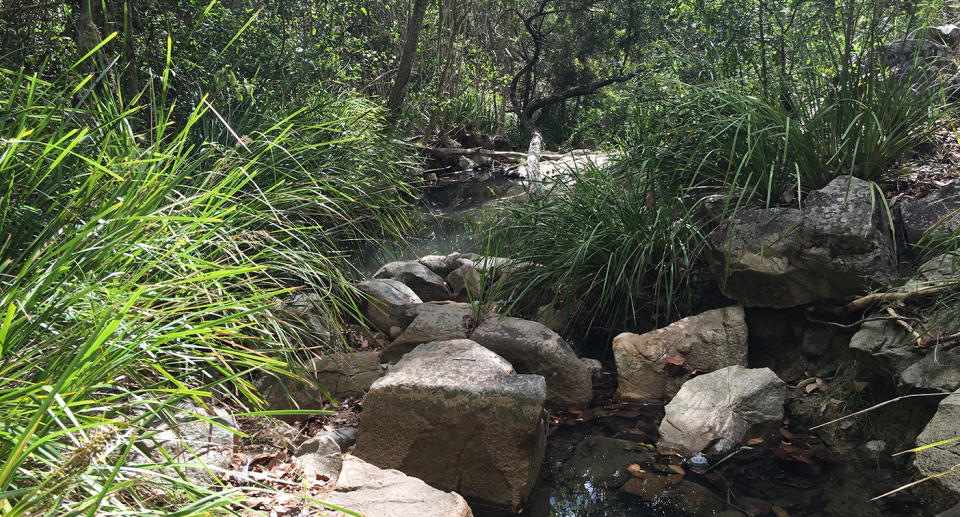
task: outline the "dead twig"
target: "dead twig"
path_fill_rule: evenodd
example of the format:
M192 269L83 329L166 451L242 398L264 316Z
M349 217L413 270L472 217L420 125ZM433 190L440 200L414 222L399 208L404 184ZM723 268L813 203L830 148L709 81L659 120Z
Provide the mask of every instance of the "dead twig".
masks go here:
M898 324L908 332L916 341L918 347L922 346L922 336L914 328L911 324L901 318L892 307L888 307L886 310L888 314L890 314Z
M916 318L914 318L899 316L895 317L891 316L880 316L863 318L851 323L846 324L818 319L811 317L809 311L804 315L808 322L838 327L846 329L859 327L864 323L874 321L891 321L902 320L910 322L911 321L916 321Z
M859 411L850 414L810 428L811 431L819 428L839 422L846 419L870 412L883 406L909 398L939 396L947 396L952 393L929 393L927 394L918 394L906 395L894 398Z
M882 303L897 302L907 303L921 301L938 295L948 290L953 290L954 288L944 288L931 287L908 292L895 292L873 293L854 300L844 305L836 307L822 309L821 311L827 313L837 315L843 315L865 310L876 304Z

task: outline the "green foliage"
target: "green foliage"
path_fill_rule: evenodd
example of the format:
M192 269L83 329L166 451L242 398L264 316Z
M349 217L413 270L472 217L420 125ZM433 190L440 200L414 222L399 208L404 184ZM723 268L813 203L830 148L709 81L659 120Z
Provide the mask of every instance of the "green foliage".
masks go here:
M921 55L894 68L886 66L882 44L885 39L908 34L923 20L920 8L848 0L829 10L797 2L748 3L761 11L737 10L757 30L761 21L750 16L787 16L793 20L765 18L764 44L759 46L747 39L730 39L735 49L708 45L715 26L691 33L680 49L713 49L718 68L734 63L723 56L736 56L737 67L687 73L699 66L675 49L671 56L681 68L675 75L659 72L643 78L630 88L636 93L619 132L627 161L607 172L585 171L560 180L544 196L534 196L524 207L514 208L504 223L513 258L544 265L520 280L518 306L555 301L581 300L590 309L590 323L614 329L645 328L674 319L692 298L691 286L705 241L698 228L709 228L709 221L692 219L699 200L710 194L725 194L722 219L745 206L800 203L806 191L822 187L838 175L851 174L877 182L892 178L898 158L921 144L952 105ZM671 13L686 24L708 14L691 12L684 3ZM684 80L734 76L731 80L695 84ZM713 2L707 8L725 12L731 8L727 3Z
M232 489L212 494L163 470L170 462L133 469L123 466L133 442L159 421L170 417L178 400L210 401L210 397L235 407L256 409L261 402L251 382L253 373L292 376L302 347L299 334L270 314L278 297L301 287L319 294L331 321L355 313L347 277L349 255L366 237L383 233L399 234L408 226L396 144L383 136L378 110L364 101L342 97L280 117L248 119L241 135L204 102L183 118L172 118L166 90L158 91L158 104L124 109L106 84L89 75L74 84L65 73L50 81L5 69L0 72L0 152L0 311L3 315L0 330L0 497L5 516L44 510L60 515L92 515L107 511L141 515L224 511L223 506L238 495ZM235 139L210 134L217 124Z
M794 97L795 112L787 112L782 105L747 93L737 84L726 84L698 89L682 110L690 113L682 127L676 128L670 149L678 167L717 187L725 186L748 199L776 203L785 191L793 190L797 200L802 191L821 188L838 175L850 174L872 181L886 180L895 172L892 168L903 154L926 141L944 107L939 91L929 85L918 88L908 80L899 80L891 77L864 82L863 94L858 97L839 99Z
M564 306L582 305L588 308L585 323L615 331L627 328L647 328L652 324L665 322L687 308L693 275L704 240L694 220L695 207L690 207L669 188L669 171L661 168L657 161L651 159L634 162L624 161L610 170L588 167L572 174L568 181L559 181L543 193L535 193L522 205L513 206L502 228L503 246L516 260L538 264L523 274L512 276L518 297L513 306L536 306L551 302Z

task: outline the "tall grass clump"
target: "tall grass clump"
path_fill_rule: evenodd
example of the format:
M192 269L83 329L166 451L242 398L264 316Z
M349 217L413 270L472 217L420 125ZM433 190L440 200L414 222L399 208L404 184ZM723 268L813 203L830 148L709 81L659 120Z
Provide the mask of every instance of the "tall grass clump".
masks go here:
M927 141L938 120L953 106L939 70L950 68L946 60L929 55L928 43L914 29L924 21L902 15L896 6L850 0L829 9L799 13L808 22L798 26L796 34L779 35L780 49L768 49L778 57L772 61L765 53L760 58L763 71L758 78L744 77L736 80L693 86L675 108L683 124L670 128L674 166L695 173L702 182L734 191L739 197L766 204L776 203L786 190L795 192L798 200L803 192L823 187L838 175L853 175L876 183L896 176L896 164L902 156ZM898 41L894 35L908 38Z
M698 121L680 128L675 142L685 142L687 147L678 150L676 167L687 170L707 184L732 188L740 197L767 204L776 203L785 192L792 191L797 194L822 187L839 175L852 175L878 183L896 175L895 164L906 153L927 141L946 105L940 91L934 83L889 76L866 81L852 98L831 98L839 93L827 89L812 96L795 96L789 112L779 100L771 100L752 94L735 84L714 85L701 89L684 109L699 113Z
M551 303L569 307L581 306L585 308L579 322L589 327L618 331L627 328L647 328L682 313L690 302L691 287L704 239L694 220L696 210L667 179L670 173L662 169L654 158L637 161L624 161L609 169L588 166L576 171L546 190L532 193L530 199L522 204L510 206L500 231L503 238L502 248L514 258L537 265L523 274L511 275L519 306L534 306Z
M156 80L157 92L123 106L100 75L79 76L69 71L49 82L17 71L0 70L0 329L0 506L4 515L188 515L226 511L226 504L243 496L235 489L208 490L181 479L166 462L130 466L141 439L176 414L178 401L229 405L240 411L256 410L262 403L252 383L254 373L290 376L301 346L295 330L271 314L278 297L300 288L315 292L332 321L352 309L347 260L354 244L378 233L400 233L407 227L399 168L391 164L391 142L373 137L380 115L368 105L358 112L351 104L311 107L236 131L211 103L200 103L184 118L172 118L174 100L167 98L168 72ZM212 120L234 136L233 140L204 138Z

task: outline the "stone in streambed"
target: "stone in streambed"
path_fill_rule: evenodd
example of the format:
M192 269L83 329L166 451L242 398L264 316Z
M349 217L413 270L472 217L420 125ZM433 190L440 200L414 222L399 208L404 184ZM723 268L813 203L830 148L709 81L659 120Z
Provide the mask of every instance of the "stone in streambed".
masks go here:
M631 478L628 467L633 464L640 465L645 470L655 463L655 455L647 448L635 442L599 436L588 436L578 444L572 458L563 470L562 475L570 477L572 481L580 483L587 482L594 486L609 489L617 489Z
M707 488L687 480L681 480L677 482L669 476L644 471L639 477L631 478L620 490L654 503L658 506L686 515L697 517L715 516L723 511L724 503L719 497Z
M441 304L425 304L400 308L408 315L398 318L403 320L410 315L414 315L404 332L383 351L382 358L385 362L395 362L419 344L434 341L469 338L503 357L520 373L541 375L547 381L547 404L553 407L582 407L588 405L592 398L592 375L595 364L580 360L562 337L540 323L516 318L501 318L496 315L489 315L481 323L474 320L474 312L469 305L460 303L445 303Z
M471 339L500 355L512 364L518 372L541 375L545 379L547 388L547 404L552 407L583 407L591 403L593 370L596 365L579 359L565 340L558 334L539 323L518 318L491 316L481 322L471 335Z
M322 497L325 502L357 512L366 517L472 517L472 512L463 497L453 492L446 492L433 488L421 480L396 470L381 469L352 455L348 455L344 458L341 471L333 492Z
M450 293L445 283L444 279L419 262L413 261L395 261L382 266L374 275L374 279L392 279L402 282L417 294L423 302L446 300L450 299Z
M388 279L369 279L358 284L357 288L368 296L364 314L375 326L385 333L389 333L390 328L397 324L391 314L394 308L405 305L422 303L421 298L406 285L398 280Z
M783 406L786 395L786 384L767 368L749 369L739 366L733 366L696 377L686 382L665 409L665 415L660 426L660 443L667 447L678 447L692 453L702 452L713 443L709 453L724 453L733 448L753 425L780 422L783 417Z
M479 298L482 288L482 279L480 273L470 264L464 264L447 275L446 281L451 291L453 300L460 302L468 302L471 298L475 299Z
M390 363L395 362L419 345L428 342L467 338L472 328L473 312L468 304L462 303L444 302L442 303L427 303L398 307L393 310L393 317L404 329L382 352L382 361Z
M381 379L375 383L365 398L355 455L381 468L394 468L416 477L441 490L455 490L470 501L516 511L522 507L534 487L545 449L546 413L544 409L546 385L542 377L535 375L516 375L508 361L473 341L461 339L422 344L406 355Z
M617 397L624 400L662 399L673 394L677 388L664 372L670 361L678 362L678 357L683 361L681 366L687 371L702 370L711 371L730 366L747 364L747 328L744 318L744 309L740 306L731 306L709 311L679 320L665 327L642 335L624 332L613 339L613 348L618 374L618 384Z
M418 262L426 267L441 277L445 277L469 260L461 258L461 253L455 252L447 255L430 255L418 258Z

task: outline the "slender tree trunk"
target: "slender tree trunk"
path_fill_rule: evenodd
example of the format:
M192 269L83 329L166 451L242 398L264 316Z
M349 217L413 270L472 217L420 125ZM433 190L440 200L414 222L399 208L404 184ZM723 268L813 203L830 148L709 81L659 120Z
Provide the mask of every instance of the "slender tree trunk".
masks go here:
M136 53L136 43L135 16L136 0L126 0L124 7L124 61L124 97L126 102L130 102L139 92L139 88L138 65Z
M428 0L414 0L413 10L408 20L404 43L401 53L398 71L389 96L387 107L395 116L402 107L414 60Z
M100 32L93 20L93 10L91 0L80 0L73 3L74 15L73 22L76 35L77 59L81 58L87 54L97 46L101 40ZM102 49L94 55L88 58L79 68L85 73L92 73L97 70L98 66L102 64Z
M542 154L542 136L538 129L534 128L532 134L527 154L526 163L526 178L533 181L540 181L542 177L540 170L540 162Z

